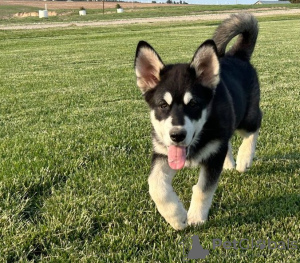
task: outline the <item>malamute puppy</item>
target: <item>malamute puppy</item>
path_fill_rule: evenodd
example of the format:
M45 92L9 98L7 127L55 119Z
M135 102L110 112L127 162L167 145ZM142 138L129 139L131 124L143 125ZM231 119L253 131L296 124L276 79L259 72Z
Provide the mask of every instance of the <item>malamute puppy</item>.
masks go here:
M137 47L135 61L135 69L137 80L137 84L150 108L150 116L153 129L153 152L151 173L148 179L150 195L154 201L159 212L174 229L182 229L189 225L200 224L206 221L222 168L229 169L235 168L242 173L251 165L254 154L258 132L261 124L262 114L259 106L260 94L257 73L250 63L250 59L255 46L258 33L257 21L252 15L245 13L232 15L217 28L212 40L205 41L196 51L190 63L166 65L155 50L146 42L140 41ZM172 188L172 180L177 170L197 165L201 167L200 175L197 184L193 186L193 193L188 213ZM244 139L238 151L236 165L231 150L230 139L236 129ZM237 41L226 53L226 47L230 40L238 35Z

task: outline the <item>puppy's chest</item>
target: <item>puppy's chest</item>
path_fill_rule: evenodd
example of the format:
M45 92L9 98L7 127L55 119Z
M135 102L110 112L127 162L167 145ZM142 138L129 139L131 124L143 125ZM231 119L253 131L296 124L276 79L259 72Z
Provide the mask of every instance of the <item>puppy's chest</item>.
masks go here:
M193 167L198 166L198 165L206 160L219 151L221 145L221 141L216 139L209 142L199 149L193 149L189 155L185 164L185 167Z

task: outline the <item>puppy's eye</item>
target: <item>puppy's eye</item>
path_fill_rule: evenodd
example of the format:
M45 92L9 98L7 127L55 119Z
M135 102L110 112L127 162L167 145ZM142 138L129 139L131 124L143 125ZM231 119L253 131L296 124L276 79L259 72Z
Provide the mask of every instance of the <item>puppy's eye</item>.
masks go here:
M188 106L192 107L196 107L198 105L197 101L196 101L193 99L192 98L188 104Z
M168 107L169 105L165 102L164 101L160 103L159 106L161 109L164 109Z

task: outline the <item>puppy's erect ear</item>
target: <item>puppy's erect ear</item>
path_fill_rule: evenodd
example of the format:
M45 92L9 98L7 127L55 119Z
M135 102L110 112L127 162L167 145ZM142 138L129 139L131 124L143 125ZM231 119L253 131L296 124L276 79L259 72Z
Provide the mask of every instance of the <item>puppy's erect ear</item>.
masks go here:
M160 71L165 67L161 59L154 49L145 41L139 41L136 51L135 64L134 63L137 80L137 86L141 89L142 93L144 93L153 88L157 85L160 80Z
M220 67L218 58L217 53L217 49L215 44L213 40L207 40L199 47L194 56L190 65L192 67L195 69L197 78L200 80L201 85L211 88L215 88L218 84L220 80Z

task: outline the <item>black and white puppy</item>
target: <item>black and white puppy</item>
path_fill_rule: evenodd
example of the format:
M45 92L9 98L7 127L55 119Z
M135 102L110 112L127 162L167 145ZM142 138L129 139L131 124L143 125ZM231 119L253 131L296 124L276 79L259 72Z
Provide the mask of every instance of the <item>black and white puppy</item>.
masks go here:
M259 106L260 94L257 73L250 63L250 59L255 46L258 33L257 21L252 15L245 13L236 14L225 20L217 29L212 40L205 41L197 50L190 63L165 65L156 51L146 42L140 41L137 47L135 61L135 69L137 80L137 84L150 108L150 114L153 131L153 153L151 173L148 180L150 194L159 212L173 228L179 230L193 224L201 224L207 220L208 214L222 169L231 169L235 168L242 173L251 165L253 158L262 116ZM187 212L172 187L172 180L177 170L193 166L202 166L197 184L193 186L193 192L190 207ZM244 139L238 151L236 165L232 155L230 139L236 129ZM226 46L234 36L238 36L237 40L226 53Z

